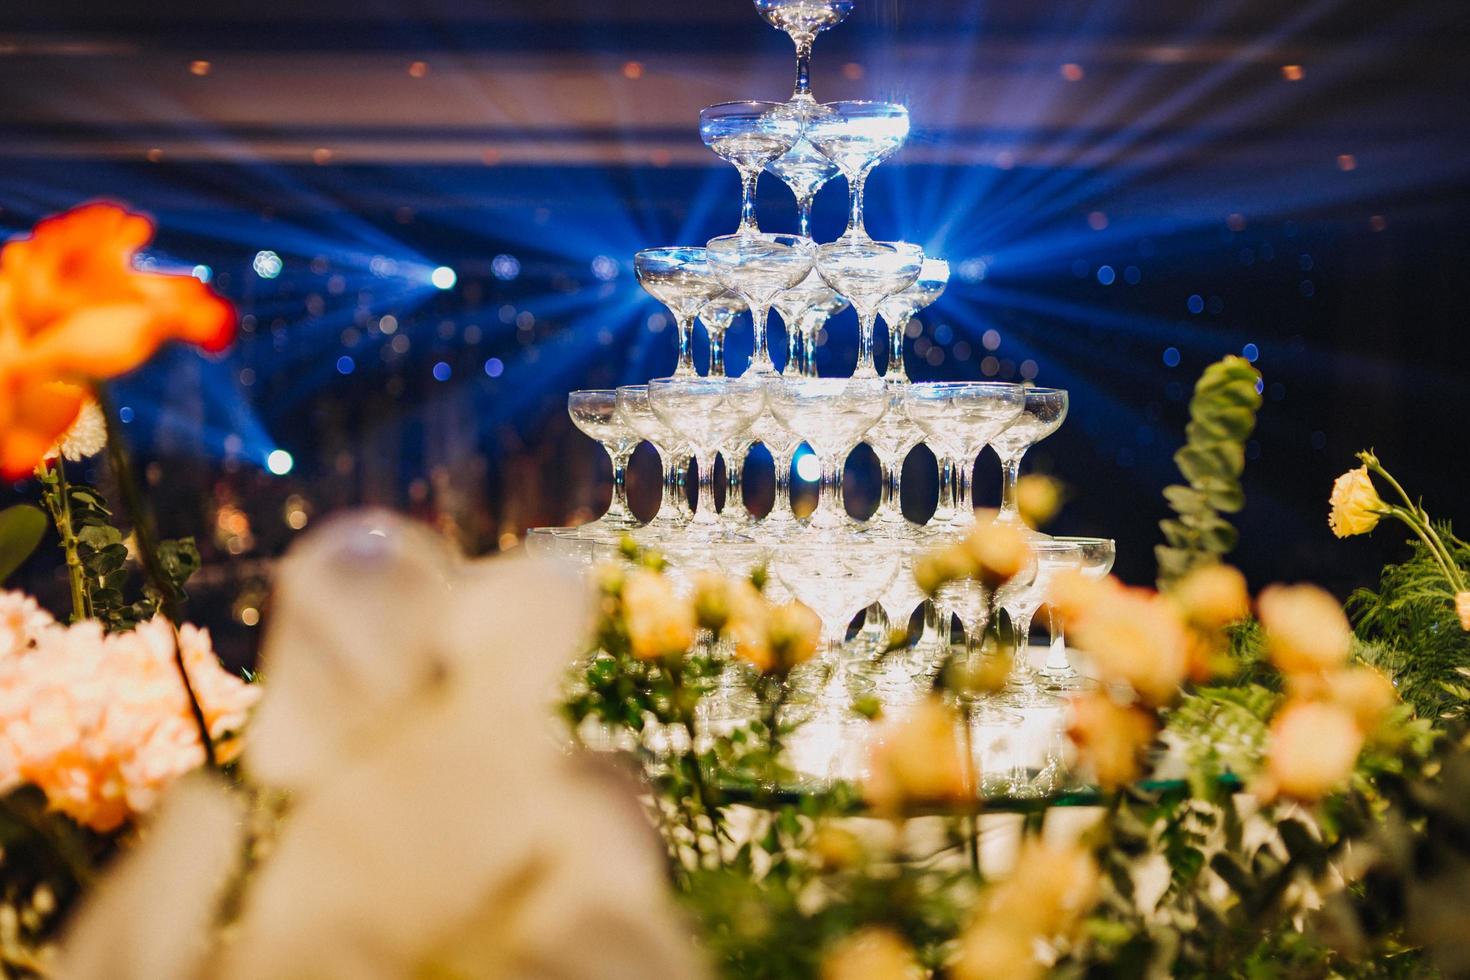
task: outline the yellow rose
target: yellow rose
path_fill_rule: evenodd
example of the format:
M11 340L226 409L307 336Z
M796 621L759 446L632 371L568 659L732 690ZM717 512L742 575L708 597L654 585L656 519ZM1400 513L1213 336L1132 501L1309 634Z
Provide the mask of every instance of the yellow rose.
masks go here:
M921 980L925 975L910 944L895 932L884 927L870 926L843 938L824 956L821 968L821 980Z
M1330 499L1329 527L1338 538L1371 532L1376 527L1386 506L1377 492L1365 465L1341 475L1333 484Z
M951 545L920 556L915 562L914 573L916 584L927 594L932 595L942 586L951 581L972 577L978 573L978 563L969 550L960 545Z
M1470 591L1457 593L1455 597L1455 605L1457 614L1463 630L1470 631Z
M1031 554L1024 533L1014 525L1001 523L982 515L962 544L978 566L979 577L990 585L1006 582L1027 567Z
M954 980L1038 980L1045 975L1046 970L1036 957L1035 938L991 917L981 917L962 934L956 959L950 968Z
M1100 873L1095 861L1087 850L1075 844L1049 844L1033 841L1023 846L1011 875L993 889L985 904L986 913L1016 930L1039 937L1048 938L1069 933L1099 899Z
M1016 501L1018 510L1023 520L1034 529L1050 522L1061 507L1063 494L1061 482L1051 477L1039 474L1028 474L1019 478L1016 487Z
M636 568L627 573L622 588L623 615L633 654L640 659L656 659L684 653L693 645L697 626L694 608L676 594L672 585L663 575L646 568Z
M1180 605L1191 624L1206 630L1216 630L1244 619L1250 615L1250 598L1245 577L1239 570L1224 564L1213 564L1197 567L1188 573L1171 588L1170 595Z
M1272 722L1268 744L1266 776L1269 790L1304 801L1314 801L1345 785L1350 776L1365 738L1349 709L1336 704L1318 701L1297 701L1284 708Z
M1358 664L1324 674L1301 674L1291 677L1289 689L1295 699L1328 701L1346 709L1353 717L1360 731L1370 736L1399 702L1398 694L1391 680L1379 670L1367 665Z
M768 648L770 657L768 665L754 664L764 672L785 673L815 656L820 646L822 625L819 617L807 605L795 601L768 607L766 627Z
M1069 713L1068 736L1077 750L1081 762L1090 770L1097 783L1107 790L1137 781L1141 774L1141 757L1157 732L1157 722L1152 714L1138 707L1118 705L1105 692L1095 691L1072 699Z
M1350 626L1341 606L1333 596L1315 585L1303 584L1294 586L1272 585L1262 591L1257 602L1259 618L1266 632L1267 649L1274 664L1286 673L1332 670L1345 664L1350 653L1352 635Z
M1119 589L1109 598L1092 609L1071 626L1069 638L1074 646L1085 654L1105 681L1127 683L1145 702L1155 706L1167 705L1176 698L1189 669L1190 637L1173 603L1157 593L1140 589Z
M936 697L930 697L881 727L870 746L869 775L864 784L864 795L879 809L898 809L906 801L955 801L975 798L970 776L971 766L966 758L959 732L959 722L955 712Z

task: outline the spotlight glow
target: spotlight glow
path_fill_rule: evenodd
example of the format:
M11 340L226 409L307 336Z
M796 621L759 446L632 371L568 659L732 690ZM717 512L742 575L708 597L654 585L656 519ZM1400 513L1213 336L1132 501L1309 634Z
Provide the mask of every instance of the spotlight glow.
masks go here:
M203 264L193 266L191 273L193 277L204 283L209 283L213 277L213 273L211 267Z
M290 473L294 465L294 460L291 454L283 449L275 449L269 453L266 459L266 467L273 475L282 476Z
M814 453L806 452L798 456L796 462L796 473L799 478L807 482L817 482L821 476L821 465Z
M450 290L457 281L457 274L453 268L446 266L438 266L432 272L430 278L433 285L440 290Z

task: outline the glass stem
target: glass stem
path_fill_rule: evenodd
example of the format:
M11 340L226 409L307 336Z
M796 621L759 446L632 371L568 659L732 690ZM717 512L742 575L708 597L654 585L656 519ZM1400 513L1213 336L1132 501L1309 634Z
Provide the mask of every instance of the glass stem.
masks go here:
M631 517L631 512L628 505L626 486L626 471L631 452L618 452L608 449L612 472L612 496L605 517L623 519Z
M1012 621L1015 644L1013 670L1022 675L1029 675L1033 673L1029 657L1030 633L1034 611L1015 616Z
M767 327L769 307L752 304L750 308L753 327L753 349L748 372L765 374L774 373L774 365L770 357L768 346Z
M950 461L946 458L940 458L939 463L939 488L937 505L932 520L936 522L948 522L953 518L955 511L953 489L953 473Z
M755 201L758 178L760 173L759 169L750 170L741 168L740 172L742 181L742 205L740 227L740 232L758 234L759 230L756 219Z
M725 377L724 352L724 330L713 331L706 329L709 341L709 358L708 377Z
M877 377L874 361L873 347L875 326L877 314L875 309L859 313L860 326L857 364L852 377L857 378L868 378Z
M1003 470L1003 495L1000 513L1004 516L1018 517L1017 489L1019 476L1019 468L1024 451L1002 460Z
M669 521L676 520L681 510L679 498L679 481L677 475L678 454L660 448L658 451L663 471L663 491L659 509L654 520Z
M772 452L772 456L775 472L775 494L770 515L781 520L793 518L791 502L791 473L795 447L791 449L783 453Z
M726 467L726 490L724 514L741 517L747 516L743 495L743 478L744 452L722 452Z
M1045 665L1045 671L1050 674L1065 674L1070 673L1071 668L1066 652L1066 644L1064 632L1060 619L1054 611L1048 610L1048 627L1050 635L1050 641L1047 659Z
M716 507L714 491L714 461L716 453L706 450L696 455L698 490L697 506L694 517L697 523L707 525L715 522Z
M804 325L802 329L802 338L804 350L802 373L803 377L818 377L816 362L816 333L819 327L814 325L809 327Z
M678 362L673 376L680 377L693 376L697 375L694 365L692 351L693 315L684 315L676 318L677 328Z
M806 197L797 199L799 226L799 234L803 237L811 238L810 224L813 202L813 196Z
M799 35L792 38L795 44L797 61L795 85L792 98L811 98L810 80L809 76L814 38L809 35Z
M959 458L951 462L955 515L955 520L962 522L972 522L974 513L972 484L974 459Z
M889 325L889 348L886 375L887 380L895 382L905 383L909 381L903 357L903 342L911 314L907 314Z
M800 338L801 334L798 326L799 318L793 318L793 322L785 324L787 339L787 359L782 369L782 374L790 373L794 376L799 376L803 373L800 362Z
M869 237L864 226L864 193L867 171L850 179L850 208L848 225L842 237L844 239L865 239Z
M836 454L821 460L821 482L818 506L811 519L813 526L839 526L845 513L841 490L843 474L843 459Z

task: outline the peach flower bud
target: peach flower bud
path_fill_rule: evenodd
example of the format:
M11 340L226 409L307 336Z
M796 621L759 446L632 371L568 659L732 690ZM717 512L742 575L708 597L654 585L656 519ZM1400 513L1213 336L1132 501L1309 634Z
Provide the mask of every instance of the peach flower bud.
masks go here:
M851 831L834 825L829 822L819 826L812 836L811 845L811 852L817 859L822 868L828 870L841 870L855 866L863 860L865 853L865 848L860 838Z
M1314 584L1276 585L1267 587L1259 596L1257 604L1260 621L1265 629L1268 652L1274 664L1286 673L1329 670L1342 666L1349 657L1352 637L1351 628L1341 606L1333 596Z
M1090 611L1104 606L1108 599L1122 591L1121 585L1112 576L1099 579L1088 576L1079 569L1069 568L1057 573L1052 579L1048 600L1051 610L1069 625L1085 617Z
M1073 698L1071 702L1068 735L1078 752L1081 762L1091 770L1094 779L1106 790L1136 781L1141 776L1141 756L1157 732L1157 722L1152 714L1137 707L1119 705L1104 692L1098 691Z
M1455 606L1458 617L1463 630L1470 632L1470 591L1457 593L1455 597Z
M1334 483L1330 497L1329 527L1336 536L1340 538L1371 532L1377 525L1383 513L1387 508L1375 488L1366 465L1343 473Z
M964 546L979 567L979 578L990 584L998 584L1007 581L1026 568L1032 556L1023 531L1013 525L1001 523L981 516L964 541Z
M1212 564L1198 567L1190 571L1171 588L1170 594L1183 610L1191 624L1204 630L1216 630L1249 617L1250 611L1250 597L1244 575L1236 567L1220 564Z
M1101 881L1099 869L1091 853L1075 843L1053 844L1032 841L1024 845L1010 877L992 890L985 904L986 913L1022 933L1047 938L1070 933L1099 899Z
M824 957L821 966L821 980L921 980L927 974L921 969L912 946L898 934L885 927L869 926L845 937L836 943Z
M1367 736L1375 732L1399 701L1398 693L1390 679L1375 667L1359 664L1324 674L1300 674L1292 677L1289 687L1290 694L1296 699L1328 701L1347 709L1360 730Z
M1016 498L1017 508L1023 520L1034 529L1050 522L1061 507L1063 494L1060 482L1052 477L1039 474L1028 474L1019 478L1016 487Z
M878 809L897 810L907 801L935 802L974 799L969 765L964 753L956 713L936 697L930 697L916 705L910 711L881 726L870 748L869 775L863 786L865 795Z
M821 620L810 608L798 601L772 607L768 613L767 632L773 667L764 669L776 669L783 673L811 659L818 652L821 636Z
M697 626L693 607L676 594L672 585L663 575L648 569L638 568L627 572L622 591L623 614L633 654L640 659L655 659L682 654L693 645Z
M1305 801L1314 801L1347 784L1365 738L1349 709L1332 703L1316 701L1297 701L1286 706L1272 722L1268 743L1266 775L1271 788L1283 795Z
M1010 928L1008 924L989 917L982 917L962 935L958 955L950 970L954 980L1038 980L1045 975L1046 969L1037 958L1035 937Z
M931 595L948 582L975 576L978 571L978 562L968 549L960 545L953 545L922 555L915 561L914 574L916 582L925 593Z
M1082 617L1071 629L1070 638L1074 646L1088 657L1103 680L1128 684L1145 702L1155 706L1167 705L1176 698L1188 672L1190 637L1173 603L1156 593L1141 589L1120 589L1105 603L1101 604Z

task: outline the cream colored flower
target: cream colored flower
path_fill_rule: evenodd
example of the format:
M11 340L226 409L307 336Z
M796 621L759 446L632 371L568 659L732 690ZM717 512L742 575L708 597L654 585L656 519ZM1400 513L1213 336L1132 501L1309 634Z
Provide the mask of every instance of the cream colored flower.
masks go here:
M646 568L637 568L627 573L622 592L623 614L633 654L640 659L655 659L683 654L693 645L697 626L694 608L677 595L673 585L664 575Z
M956 543L919 556L914 565L914 576L919 588L927 594L931 595L947 582L975 576L979 570L979 563L969 549Z
M872 926L860 930L842 939L824 956L821 968L821 980L921 980L925 975L918 962L912 946L898 934L887 928Z
M822 624L820 618L808 606L796 601L770 607L767 623L768 648L771 654L771 666L761 670L787 672L815 656L820 644Z
M1455 597L1455 606L1458 617L1463 630L1470 631L1470 591L1457 593Z
M1040 474L1027 474L1019 478L1016 485L1016 501L1018 510L1023 520L1034 529L1043 526L1052 520L1061 507L1063 494L1061 482L1052 477Z
M1274 585L1262 590L1257 602L1259 618L1265 630L1268 651L1274 664L1286 673L1329 670L1342 666L1349 657L1352 637L1351 628L1341 606L1333 596L1315 585L1303 584L1294 586Z
M773 658L769 626L769 605L758 590L748 579L731 577L714 572L700 572L693 577L693 606L698 625L722 635L734 644L736 655L751 663L764 672L772 668Z
M1249 617L1250 611L1250 598L1245 577L1237 568L1223 564L1210 564L1197 567L1189 572L1171 588L1169 594L1180 605L1191 624L1204 630L1216 630Z
M984 515L977 515L977 522L963 543L979 568L978 576L992 586L1007 581L1027 567L1031 554L1024 532L1013 525L999 522Z
M10 656L21 652L37 641L45 630L56 625L54 618L29 595L18 591L0 591L0 666Z
M1266 774L1269 790L1304 801L1313 801L1347 785L1365 737L1348 708L1332 703L1316 701L1296 701L1283 708L1272 722L1268 744Z
M1322 674L1311 673L1293 675L1290 679L1289 689L1294 699L1328 701L1348 710L1360 730L1366 735L1372 735L1399 702L1398 694L1391 680L1376 668L1362 664L1356 664Z
M1189 667L1190 638L1176 607L1169 599L1149 590L1128 588L1118 590L1069 625L1069 641L1089 658L1103 680L1125 683L1150 705L1160 706L1170 703L1177 697Z
M929 802L970 800L974 798L970 763L965 756L956 713L936 697L930 697L881 726L870 743L868 775L863 784L864 795L877 809L896 810L909 801Z
M1142 755L1157 733L1157 722L1152 714L1137 707L1118 705L1106 692L1096 691L1072 698L1067 733L1078 753L1080 761L1100 786L1111 789L1134 782L1142 775Z
M1119 594L1124 589L1118 580L1109 576L1100 579L1089 576L1075 568L1068 568L1057 573L1051 581L1047 602L1053 612L1069 625L1078 621L1095 609L1104 608L1109 599Z
M1330 497L1329 525L1334 534L1340 538L1371 532L1377 525L1387 507L1375 488L1366 465L1343 473L1334 483Z
M95 455L107 446L106 424L101 410L95 400L88 398L83 402L76 419L46 456L48 460L60 455L72 463Z
M989 917L983 917L967 929L961 937L957 957L950 970L954 980L1038 980L1047 972L1036 954L1036 941L1034 937L1011 928L1005 923Z

